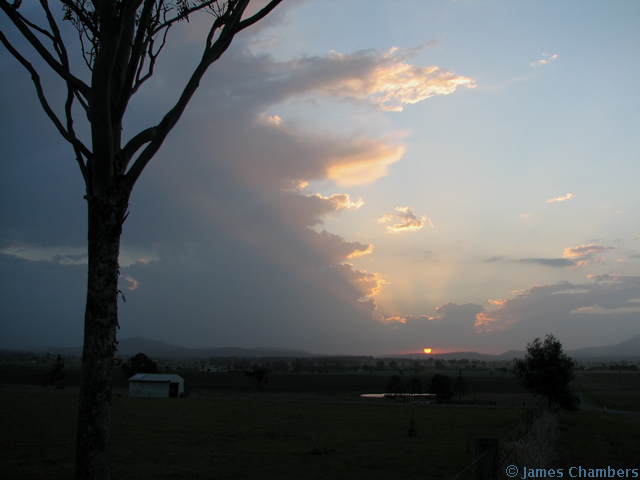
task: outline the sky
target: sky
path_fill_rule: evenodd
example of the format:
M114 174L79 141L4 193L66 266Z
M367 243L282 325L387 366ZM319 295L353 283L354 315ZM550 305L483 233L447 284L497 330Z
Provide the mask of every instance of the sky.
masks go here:
M392 353L470 351L499 354L551 333L568 349L616 344L640 333L640 64L640 3L631 1L483 1L285 0L271 15L241 34L208 73L180 122L136 184L123 234L120 259L120 338L141 336L187 347L272 347L304 349L315 353L381 355ZM70 146L61 139L42 111L29 75L4 48L0 48L0 288L0 348L81 345L87 263L85 187ZM123 130L125 139L156 123L172 105L202 50L208 17L204 14L172 29L153 76L130 103ZM43 66L42 81L58 110L64 98L64 88ZM42 66L2 15L0 26L35 66ZM73 32L64 26L79 77L87 78ZM78 111L75 127L86 137L87 123ZM23 14L37 14L36 4L22 4Z

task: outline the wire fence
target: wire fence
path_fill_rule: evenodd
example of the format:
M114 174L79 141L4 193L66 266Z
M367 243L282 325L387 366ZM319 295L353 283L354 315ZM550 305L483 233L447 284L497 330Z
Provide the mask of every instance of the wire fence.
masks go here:
M507 466L507 462L512 461L512 453L503 447L508 441L524 434L534 422L534 411L527 411L527 417L518 423L511 431L499 438L487 437L479 437L475 439L475 459L451 479L454 480L496 480L498 477L498 472Z

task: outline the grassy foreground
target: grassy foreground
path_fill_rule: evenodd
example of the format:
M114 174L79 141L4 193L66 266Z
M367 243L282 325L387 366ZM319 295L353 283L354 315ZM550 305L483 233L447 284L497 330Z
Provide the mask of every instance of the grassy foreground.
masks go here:
M640 468L640 419L621 415L609 414L592 410L584 410L574 413L561 413L559 416L562 459L565 466L576 466L600 468L609 466L613 468Z
M474 439L478 436L504 436L523 418L522 410L514 409L423 406L411 407L394 404L355 404L223 399L140 399L116 396L113 407L112 463L114 479L160 479L165 478L212 479L301 479L389 479L449 479L474 458ZM76 394L46 393L0 393L0 448L3 458L2 479L66 479L72 477L77 409ZM418 436L407 436L412 409Z
M577 372L577 385L582 394L593 404L599 407L606 405L611 408L627 411L633 411L640 412L640 373L636 372L618 372L614 371L584 372Z

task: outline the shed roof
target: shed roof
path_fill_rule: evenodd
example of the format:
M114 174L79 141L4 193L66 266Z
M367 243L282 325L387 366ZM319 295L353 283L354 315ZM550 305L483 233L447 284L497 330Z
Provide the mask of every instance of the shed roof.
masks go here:
M173 382L183 380L179 375L171 374L155 374L139 373L128 379L129 382L133 381L142 382Z

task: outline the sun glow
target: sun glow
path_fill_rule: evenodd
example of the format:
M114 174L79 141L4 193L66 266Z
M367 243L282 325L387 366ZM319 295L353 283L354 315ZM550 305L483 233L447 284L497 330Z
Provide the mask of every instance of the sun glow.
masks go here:
M430 354L432 351L432 349L430 348L424 348L424 353L426 354Z

